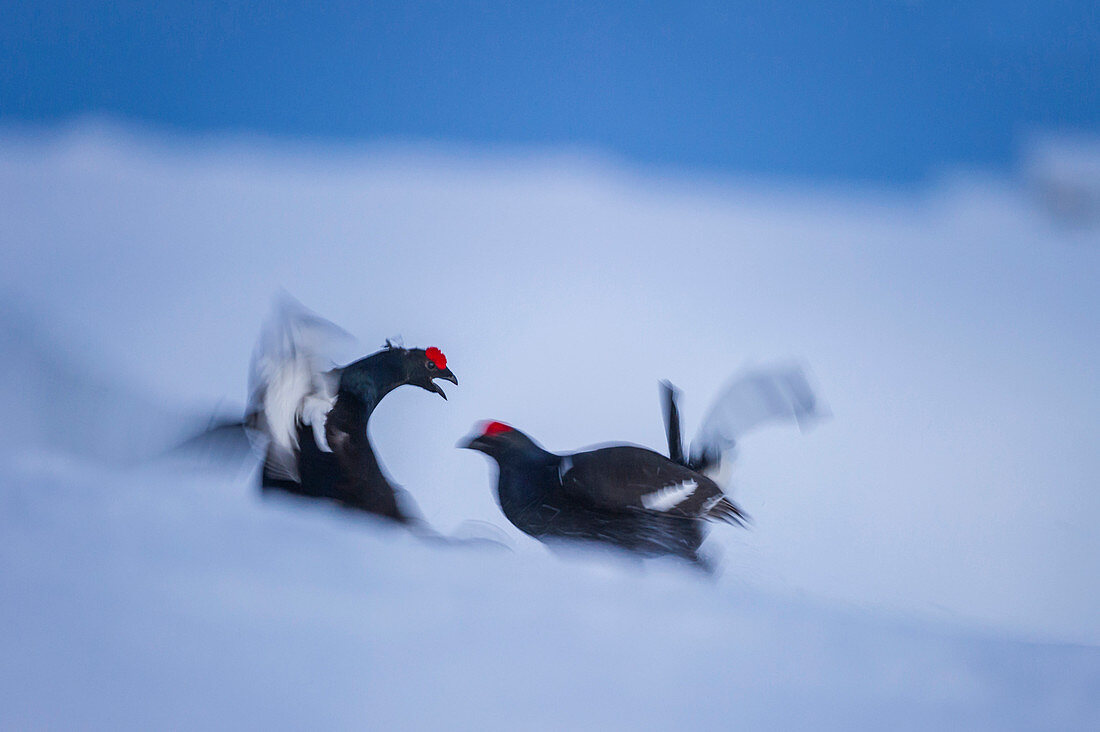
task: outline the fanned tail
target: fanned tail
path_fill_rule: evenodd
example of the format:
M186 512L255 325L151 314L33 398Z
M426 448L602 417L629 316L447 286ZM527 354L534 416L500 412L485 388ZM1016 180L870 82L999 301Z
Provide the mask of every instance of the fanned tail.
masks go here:
M725 522L744 527L751 521L750 517L746 514L735 504L726 497L722 497L705 514L706 519Z
M722 456L732 451L741 437L759 426L771 422L794 422L803 428L827 416L828 412L813 390L803 369L796 365L770 367L741 373L731 381L713 402L692 444L689 465L700 471L714 467L719 469Z
M686 465L682 442L681 421L677 402L679 393L675 386L667 380L662 380L660 384L662 409L664 418L670 459L679 464Z

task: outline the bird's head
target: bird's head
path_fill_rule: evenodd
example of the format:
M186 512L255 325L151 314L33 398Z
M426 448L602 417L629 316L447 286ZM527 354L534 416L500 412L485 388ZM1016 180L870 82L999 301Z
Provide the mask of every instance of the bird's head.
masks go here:
M504 423L497 421L488 421L479 423L471 434L458 443L457 447L480 451L495 459L499 462L502 457L529 453L534 454L541 454L545 453L532 439L522 432Z
M446 398L445 391L434 381L440 379L458 385L458 379L447 366L446 358L440 349L433 347L426 349L399 347L388 341L386 347L378 352L340 369L340 390L356 395L373 406L391 390L407 384L414 385Z
M424 349L413 348L409 349L396 349L403 351L402 365L407 383L437 394L447 400L446 394L440 386L434 382L438 379L458 385L458 379L447 366L447 358L440 349L435 347Z

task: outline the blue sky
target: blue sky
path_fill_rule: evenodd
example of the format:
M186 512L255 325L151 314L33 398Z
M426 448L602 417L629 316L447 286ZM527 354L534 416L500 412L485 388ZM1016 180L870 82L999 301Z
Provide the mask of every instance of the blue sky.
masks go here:
M250 7L204 2L7 2L0 30L0 124L54 124L94 112L190 132L247 132L328 140L423 140L464 145L581 146L639 163L815 179L909 183L927 179L945 166L1010 167L1021 143L1033 132L1100 131L1100 91L1096 69L1100 46L1099 12L1092 2L870 2L616 3L578 4L466 2L271 3Z

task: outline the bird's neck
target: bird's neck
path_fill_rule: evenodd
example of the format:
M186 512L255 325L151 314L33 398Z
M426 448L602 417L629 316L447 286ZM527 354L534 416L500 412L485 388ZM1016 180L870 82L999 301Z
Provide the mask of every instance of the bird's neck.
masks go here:
M340 389L356 396L365 406L365 417L369 417L377 405L389 392L406 383L406 378L400 362L395 358L393 352L382 351L345 367L341 376Z
M499 465L499 476L497 489L499 502L504 513L511 518L516 514L524 512L534 504L540 504L557 479L557 466L560 461L558 456L540 450L540 454L532 454L522 461L506 460Z

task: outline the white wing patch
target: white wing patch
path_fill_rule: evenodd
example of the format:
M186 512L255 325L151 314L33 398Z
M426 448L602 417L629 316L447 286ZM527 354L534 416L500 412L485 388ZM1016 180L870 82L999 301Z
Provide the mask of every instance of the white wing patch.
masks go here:
M314 439L320 449L325 452L332 452L325 434L326 417L335 404L339 378L334 374L324 373L315 375L313 383L313 390L302 399L297 414L302 423L311 426L314 434Z
M325 418L335 402L339 375L326 370L327 364L319 354L326 343L346 334L334 325L310 312L288 296L284 296L276 305L263 330L253 355L250 372L250 394L249 413L255 416L255 424L267 444L259 445L269 458L269 469L278 476L298 480L298 473L295 454L298 448L297 430L299 423L312 426L315 442L322 451L332 452L324 433Z
M680 483L662 488L652 493L641 495L641 502L646 509L658 511L667 511L675 507L688 498L694 493L698 486L696 480L690 479Z

